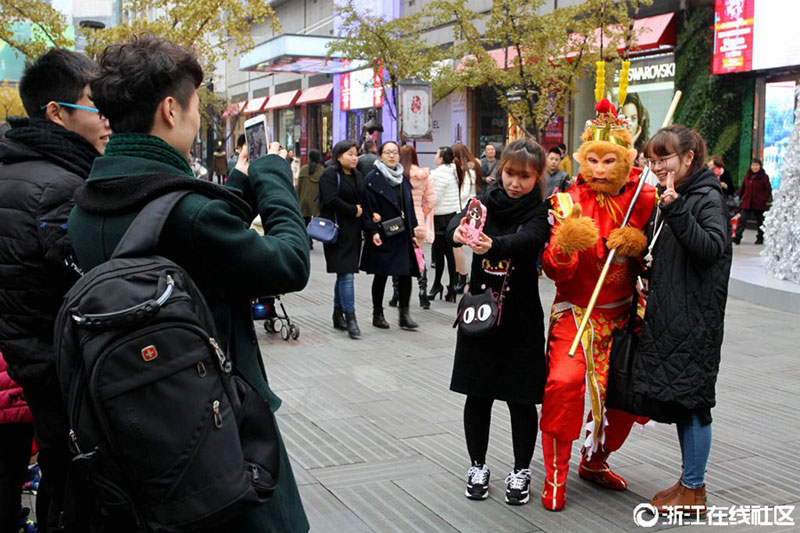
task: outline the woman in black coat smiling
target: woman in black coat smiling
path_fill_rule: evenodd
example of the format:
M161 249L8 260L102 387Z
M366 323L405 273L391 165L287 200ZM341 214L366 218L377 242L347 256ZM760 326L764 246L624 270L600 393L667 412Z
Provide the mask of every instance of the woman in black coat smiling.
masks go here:
M336 222L338 226L338 237L335 243L324 244L327 272L337 274L334 292L334 301L333 324L336 329L347 330L351 338L359 338L361 334L356 320L354 294L354 274L358 272L358 265L361 248L361 217L363 213L364 193L364 185L362 177L356 169L358 158L355 142L348 140L338 142L334 147L332 159L333 163L322 173L319 183L319 192L321 205L320 216Z
M682 474L676 485L657 494L651 503L662 513L679 506L698 506L690 512L706 514L704 477L711 444L711 409L715 404L715 384L719 368L728 285L732 256L730 220L719 179L703 165L706 155L705 143L698 133L684 126L675 125L660 130L647 143L645 152L663 190L649 234L649 250L646 260L650 259L647 304L638 352L633 369L634 389L638 397L636 413L658 421L676 424L682 456Z
M404 175L403 168L399 161L399 147L394 141L387 141L379 149L379 160L375 162L375 168L365 178L366 202L364 221L366 237L361 263L361 269L374 275L372 290L373 312L373 326L387 330L390 326L385 319L382 304L388 276L397 276L398 280L400 327L404 329L414 329L418 327L409 314L412 276L420 276L414 249L416 244L413 231L417 225L410 182ZM403 229L396 233L391 229L392 221L398 222L397 227Z

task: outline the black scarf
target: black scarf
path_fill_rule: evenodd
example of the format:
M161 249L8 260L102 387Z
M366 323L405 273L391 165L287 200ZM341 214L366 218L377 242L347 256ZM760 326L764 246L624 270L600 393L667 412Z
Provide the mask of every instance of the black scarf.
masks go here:
M511 198L501 186L502 180L499 180L490 185L482 199L488 210L492 215L510 222L514 222L522 224L528 221L534 214L535 209L543 202L540 185L538 183L530 193L520 198Z
M42 119L34 119L17 118L9 120L12 128L5 133L6 137L22 144L39 154L46 159L85 179L89 175L94 159L101 156L95 147L82 136L48 120Z

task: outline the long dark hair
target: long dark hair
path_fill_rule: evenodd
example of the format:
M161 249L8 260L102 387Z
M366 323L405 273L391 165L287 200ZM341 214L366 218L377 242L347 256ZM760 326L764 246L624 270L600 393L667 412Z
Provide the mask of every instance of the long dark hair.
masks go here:
M475 172L476 180L475 186L477 192L482 186L482 167L479 160L475 158L466 146L462 143L458 143L453 146L453 152L455 156L456 165L462 167L462 174L466 176L469 169L468 163L472 162L473 166L472 170ZM458 187L461 187L461 182ZM463 177L461 181L463 182Z
M338 142L334 147L332 153L332 166L338 170L341 170L339 159L344 153L348 151L352 148L357 146L356 142L352 140L347 139Z
M638 93L627 93L626 99L622 106L623 107L628 104L632 104L636 107L638 120L638 124L640 128L640 134L636 140L634 146L638 151L642 151L645 144L648 139L649 131L649 116L648 112L642 103Z
M705 142L697 131L682 125L673 125L660 129L647 143L644 150L647 157L651 158L655 155L662 157L676 153L681 157L690 151L694 153L693 159L688 172L689 177L705 166L707 158L707 150Z
M405 145L400 148L400 156L399 161L403 168L404 176L406 179L410 179L410 170L412 166L419 166L419 163L417 153L415 149L412 145Z
M539 187L540 194L544 197L546 189L543 183L544 177L544 169L546 162L546 155L544 150L533 138L524 138L510 143L505 149L498 165L497 173L502 183L502 177L504 169L508 164L518 164L526 168L532 168L537 173L536 183L535 187Z
M438 152L443 164L448 165L455 163L455 157L452 148L448 146L442 146L438 148ZM464 175L463 170L460 165L456 164L455 166L456 170L456 180L460 191L464 179Z
M308 156L309 157L308 170L310 175L313 175L317 166L322 164L322 156L320 152L315 149L310 149Z

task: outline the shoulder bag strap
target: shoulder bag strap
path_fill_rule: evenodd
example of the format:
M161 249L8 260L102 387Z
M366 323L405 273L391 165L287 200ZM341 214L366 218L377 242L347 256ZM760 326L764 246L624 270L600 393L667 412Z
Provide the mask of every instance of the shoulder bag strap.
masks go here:
M147 204L137 215L124 234L110 258L144 256L155 253L164 225L171 211L184 196L191 192L184 190L171 192L158 197Z

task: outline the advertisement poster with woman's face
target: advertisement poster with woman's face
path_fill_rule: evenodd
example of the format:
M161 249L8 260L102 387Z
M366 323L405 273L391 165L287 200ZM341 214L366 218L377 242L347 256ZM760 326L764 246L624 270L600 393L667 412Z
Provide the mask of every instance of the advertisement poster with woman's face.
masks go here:
M628 128L631 134L635 150L642 151L648 140L661 126L670 106L674 91L674 81L675 66L673 53L656 57L631 60L631 65L629 71L629 83L627 95L619 111L628 121ZM616 102L618 93L617 88L619 81L617 75L612 97ZM589 119L594 117L586 117L584 121Z

